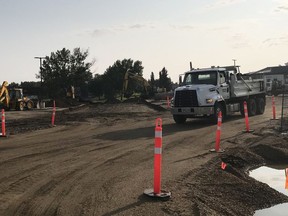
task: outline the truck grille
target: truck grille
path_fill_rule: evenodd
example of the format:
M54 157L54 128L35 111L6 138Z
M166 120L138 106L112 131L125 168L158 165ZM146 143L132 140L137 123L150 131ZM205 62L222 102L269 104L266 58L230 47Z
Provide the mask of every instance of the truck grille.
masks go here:
M198 106L198 102L196 90L184 90L180 91L176 91L174 106L177 107L196 107Z

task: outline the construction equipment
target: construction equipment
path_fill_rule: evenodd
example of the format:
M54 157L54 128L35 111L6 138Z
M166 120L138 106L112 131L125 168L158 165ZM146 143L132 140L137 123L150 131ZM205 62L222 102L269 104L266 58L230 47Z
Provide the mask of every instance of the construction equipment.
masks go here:
M129 68L124 75L123 88L123 92L124 96L128 98L132 96L133 92L129 91L128 88L128 84L130 79L134 80L143 87L144 93L145 94L141 96L147 96L148 94L148 89L150 85L149 84L147 80L141 76L133 73L129 71Z
M10 96L9 98L8 85L9 85L7 81L4 81L1 87L0 94L0 106L4 108L8 106L9 106Z
M1 87L0 96L0 107L5 109L8 110L13 109L22 111L25 109L31 109L34 107L34 103L30 98L26 97L23 96L23 89L21 88L16 88L8 89L9 84L8 83L7 81L4 81Z
M266 97L264 86L264 80L261 79L257 80L244 80L241 75L239 70L239 66L226 66L222 67L215 67L199 69L195 69L191 68L191 70L185 73L183 82L180 87L176 88L174 92L174 96L171 102L171 112L176 123L184 123L187 118L204 117L212 117L215 122L217 122L218 114L221 110L223 118L227 115L236 112L240 112L244 116L244 108L243 104L245 100L248 105L248 110L249 116L251 116L264 113L266 102Z

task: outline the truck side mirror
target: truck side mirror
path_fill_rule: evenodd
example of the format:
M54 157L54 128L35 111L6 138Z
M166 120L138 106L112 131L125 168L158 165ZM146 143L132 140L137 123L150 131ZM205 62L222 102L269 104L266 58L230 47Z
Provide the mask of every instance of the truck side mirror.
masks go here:
M230 74L230 79L231 83L235 83L236 81L236 79L235 74Z
M179 79L179 86L182 82L182 76L180 74Z

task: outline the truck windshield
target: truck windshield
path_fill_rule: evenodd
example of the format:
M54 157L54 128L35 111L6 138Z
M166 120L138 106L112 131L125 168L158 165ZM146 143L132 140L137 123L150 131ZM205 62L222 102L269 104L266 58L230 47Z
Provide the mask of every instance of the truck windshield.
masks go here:
M200 72L193 72L185 74L184 81L185 85L194 84L208 84L217 85L217 71L202 71Z

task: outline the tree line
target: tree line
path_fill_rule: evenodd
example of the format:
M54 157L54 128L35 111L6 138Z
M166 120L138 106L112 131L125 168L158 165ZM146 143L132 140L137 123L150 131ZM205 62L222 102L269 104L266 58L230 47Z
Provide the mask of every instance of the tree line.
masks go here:
M37 91L38 95L44 98L54 98L66 96L72 85L75 89L79 97L87 97L89 93L96 97L108 99L116 98L123 94L124 89L124 77L126 72L129 71L129 76L136 78L143 77L143 70L144 68L141 61L129 59L118 60L106 69L103 74L96 74L93 76L91 69L95 62L94 60L90 62L86 61L89 54L88 50L81 50L80 48L76 48L71 51L69 49L63 48L62 50L58 50L45 57L38 74L36 74L36 78L42 80L39 82L25 82L21 83L21 87L32 94ZM172 82L168 75L168 70L164 67L159 72L159 78L155 80L155 75L151 71L150 79L146 82L149 84L148 92L144 92L143 84L139 80L128 78L128 87L124 91L131 93L126 95L127 98L133 94L144 94L151 96L159 89L170 91L172 88ZM13 83L9 86L17 86L19 84Z

